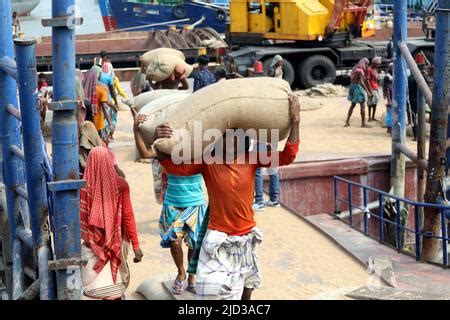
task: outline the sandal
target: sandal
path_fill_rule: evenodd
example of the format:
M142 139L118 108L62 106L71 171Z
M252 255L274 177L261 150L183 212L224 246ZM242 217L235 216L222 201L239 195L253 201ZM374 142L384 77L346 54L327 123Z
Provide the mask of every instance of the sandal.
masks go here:
M181 294L184 290L186 286L187 282L187 276L185 280L181 281L177 277L174 282L172 288L172 292L176 295L177 295Z

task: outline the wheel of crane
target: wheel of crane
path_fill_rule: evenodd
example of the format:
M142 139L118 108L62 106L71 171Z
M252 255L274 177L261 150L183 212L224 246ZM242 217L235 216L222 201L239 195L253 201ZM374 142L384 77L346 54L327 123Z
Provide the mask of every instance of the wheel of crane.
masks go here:
M336 79L336 69L335 65L331 59L326 56L322 55L312 55L303 60L297 67L297 77L299 80L300 84L306 88L310 88L320 84L327 83L334 83Z

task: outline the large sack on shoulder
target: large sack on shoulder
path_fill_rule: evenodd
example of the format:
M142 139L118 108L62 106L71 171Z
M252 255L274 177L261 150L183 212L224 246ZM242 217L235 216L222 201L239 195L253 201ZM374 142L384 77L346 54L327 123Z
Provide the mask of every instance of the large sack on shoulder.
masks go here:
M193 72L193 67L187 63L177 55L167 54L159 54L152 58L149 63L146 70L147 79L157 82L163 81L167 79L172 76L177 65L181 66L185 70L181 72L183 72L185 77L187 77Z
M165 96L180 94L186 94L186 90L166 89L160 89L143 93L135 97L127 99L123 99L124 103L133 108L138 112L146 105L150 103L155 100Z
M184 53L178 50L170 48L159 48L147 52L140 57L141 64L142 64L146 67L147 67L151 60L158 55L163 54L168 54L177 56L183 60L184 61L186 60L185 57Z
M285 80L263 77L261 78L251 78L227 80L206 87L196 92L180 103L175 107L178 111L168 116L166 120L174 130L174 136L170 139L159 139L154 143L154 147L167 154L171 154L173 148L177 146L176 153L186 159L189 155L193 159L201 158L203 151L209 152L214 139L207 141L194 141L194 136L203 138L206 130L211 129L219 130L223 134L228 128L243 129L256 129L258 134L260 129L266 129L268 141L286 139L290 130L290 122L288 94L291 90L289 85ZM190 150L184 150L184 146L180 148L180 141L185 145L188 140ZM271 137L271 129L277 130L279 137ZM199 129L202 132L194 132ZM201 147L197 147L199 143Z
M154 134L157 126L163 123L165 123L170 116L174 115L174 113L179 112L179 109L175 107L189 96L189 94L185 92L180 93L182 94L170 95L161 97L151 102L146 105L140 110L138 114L142 114L147 116L147 120L139 126L139 129L145 142L147 146L152 146Z

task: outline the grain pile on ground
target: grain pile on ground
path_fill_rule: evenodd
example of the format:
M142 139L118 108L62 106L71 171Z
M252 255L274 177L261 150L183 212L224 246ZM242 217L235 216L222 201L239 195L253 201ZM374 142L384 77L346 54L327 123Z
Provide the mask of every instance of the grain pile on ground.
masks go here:
M324 104L319 100L315 98L311 98L306 96L301 96L300 99L301 111L311 111L316 110L324 106Z
M176 133L173 139L158 139L153 145L164 153L171 154L174 147L182 142L190 142L189 146L191 150L180 149L180 155L186 158L190 155L193 159L201 158L203 151L209 152L208 146L212 148L211 141L203 141L202 149L193 147L199 142L193 140L196 135L196 130L201 130L201 137L204 137L205 131L209 129L219 130L223 134L228 129L257 129L266 129L268 140L277 139L285 139L289 133L290 125L288 94L291 90L289 85L284 79L264 78L233 79L217 83L204 88L196 92L181 102L177 107L179 112L175 112L166 118ZM278 137L270 137L271 129L278 130Z
M348 92L347 88L344 87L340 85L336 85L328 83L324 84L318 85L312 88L305 90L296 91L295 94L302 97L306 96L309 97L333 97L346 96Z
M316 110L324 106L324 104L318 97L337 97L346 96L348 91L345 87L338 85L331 84L327 83L328 84L322 84L306 90L301 90L293 92L300 97L301 107L301 111L309 111Z

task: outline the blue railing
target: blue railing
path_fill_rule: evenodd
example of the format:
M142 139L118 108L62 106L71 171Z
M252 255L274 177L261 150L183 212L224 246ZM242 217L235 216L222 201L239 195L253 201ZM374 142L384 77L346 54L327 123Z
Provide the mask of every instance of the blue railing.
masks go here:
M450 239L448 235L448 229L447 225L450 212L450 206L428 203L417 202L396 196L384 191L345 179L335 176L334 180L335 212L337 215L341 212L340 205L342 202L348 206L348 221L341 219L346 223L348 223L351 227L363 232L367 236L377 239L381 243L385 243L385 239L384 235L385 229L385 224L395 226L396 232L395 247L400 254L404 247L402 243L402 234L406 232L414 235L415 251L416 260L420 260L421 248L421 237L433 238L442 240L443 268L448 268L448 254L447 243ZM420 210L426 208L432 208L441 214L441 236L433 235L429 233L425 233L420 230ZM409 228L407 222L402 226L401 219L401 204L414 207L414 228ZM389 220L384 213L385 203L388 198L395 202L396 216L395 221ZM369 232L369 218L378 219L378 238L373 236ZM354 210L360 210L363 217L363 230L357 227L354 221L355 217ZM378 201L378 210L368 209L369 199L368 192L375 194L375 201ZM361 205L361 198L356 204L354 198L354 189L358 190L362 196L362 208ZM343 194L338 191L343 189L347 191Z

